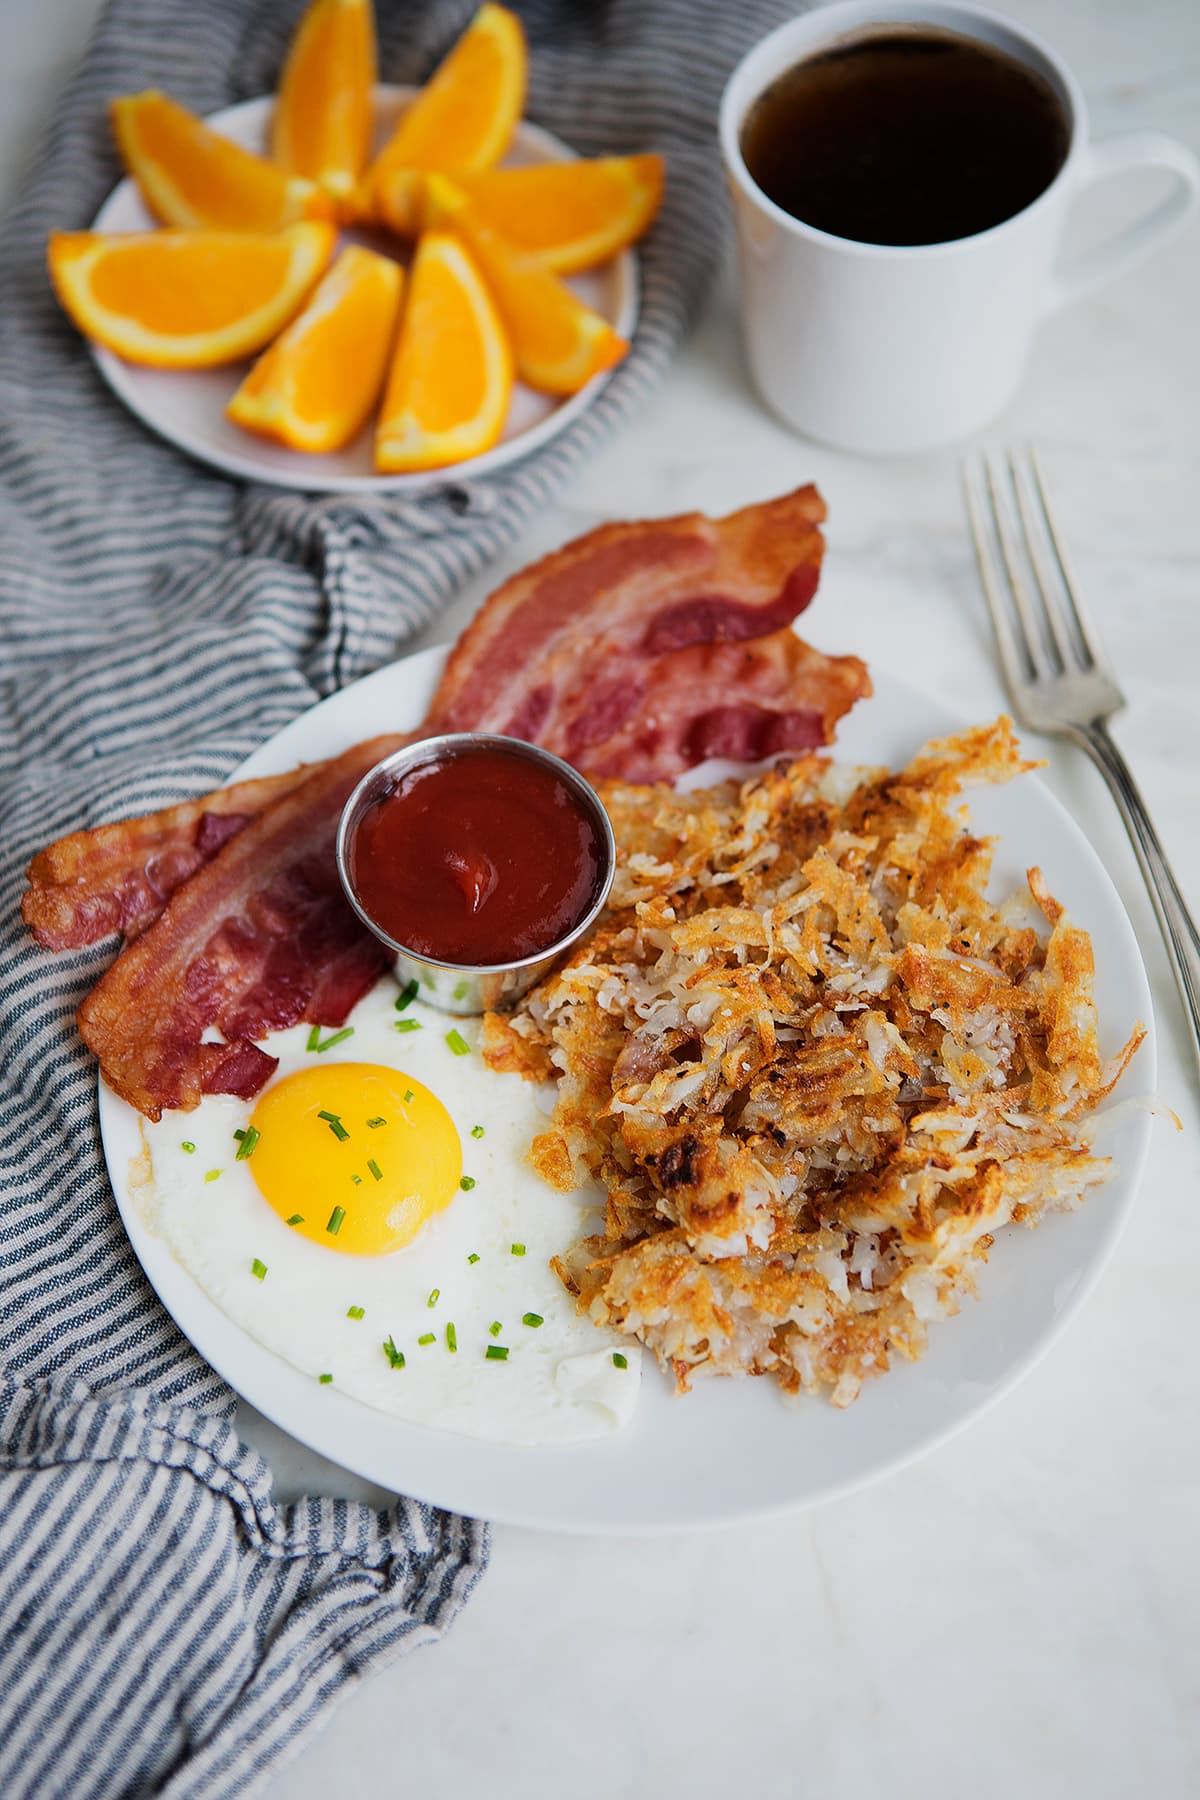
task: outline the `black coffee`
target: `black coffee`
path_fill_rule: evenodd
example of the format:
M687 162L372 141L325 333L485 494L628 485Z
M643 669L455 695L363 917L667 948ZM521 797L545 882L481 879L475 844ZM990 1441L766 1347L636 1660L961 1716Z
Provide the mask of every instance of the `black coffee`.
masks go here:
M1062 104L1046 80L999 50L951 33L919 28L882 30L801 62L777 79L752 106L742 130L741 148L749 173L765 194L793 217L836 236L873 244L918 245L959 239L985 230L1017 214L1050 185L1066 158L1070 130Z

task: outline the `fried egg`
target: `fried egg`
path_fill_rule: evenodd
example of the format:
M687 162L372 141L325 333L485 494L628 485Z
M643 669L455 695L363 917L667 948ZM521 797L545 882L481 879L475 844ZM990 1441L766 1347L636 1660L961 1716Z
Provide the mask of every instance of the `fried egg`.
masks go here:
M261 1196L299 1234L336 1252L375 1256L391 1252L413 1241L425 1223L454 1199L463 1175L461 1139L449 1112L436 1095L413 1075L358 1061L300 1068L271 1084L254 1109L247 1129L255 1134L247 1153L245 1134L239 1143Z
M131 1189L143 1217L207 1294L241 1328L318 1383L412 1423L508 1444L550 1444L606 1435L629 1423L641 1381L639 1347L580 1316L549 1261L574 1243L599 1192L563 1195L547 1186L528 1163L528 1145L546 1123L536 1089L517 1075L487 1070L475 1045L477 1027L412 1001L397 1011L397 986L388 978L362 1001L340 1033L297 1027L263 1040L279 1068L255 1102L210 1095L193 1111L142 1123L143 1150L131 1169Z

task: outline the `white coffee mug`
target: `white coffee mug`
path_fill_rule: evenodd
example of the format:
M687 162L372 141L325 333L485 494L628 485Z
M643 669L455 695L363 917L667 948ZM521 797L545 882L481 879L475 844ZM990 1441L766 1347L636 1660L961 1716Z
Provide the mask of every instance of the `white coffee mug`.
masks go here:
M840 448L867 453L917 452L963 438L1002 411L1018 386L1038 321L1122 271L1177 229L1197 202L1200 164L1187 148L1160 133L1139 133L1091 147L1083 95L1068 69L1031 35L990 12L912 0L849 0L806 13L775 30L747 54L726 85L720 116L721 143L732 193L738 240L744 332L751 374L766 403L793 428ZM997 226L958 240L912 247L869 244L832 236L789 215L756 186L739 144L748 109L773 82L800 61L880 27L913 25L946 29L1004 51L1048 80L1065 110L1070 148L1057 177L1031 204ZM1084 187L1115 172L1143 166L1166 170L1174 177L1170 192L1149 213L1063 270L1055 267L1069 206Z

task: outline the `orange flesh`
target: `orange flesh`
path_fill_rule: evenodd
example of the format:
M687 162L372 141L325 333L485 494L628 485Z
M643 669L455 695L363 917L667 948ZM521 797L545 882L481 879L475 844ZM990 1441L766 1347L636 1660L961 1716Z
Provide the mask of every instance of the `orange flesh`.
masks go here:
M521 115L525 94L526 56L522 29L515 16L498 6L485 5L401 119L398 129L373 165L372 179L395 168L480 169L498 160L504 152Z
M132 238L128 249L112 251L97 261L90 281L92 296L101 307L121 314L156 332L193 334L223 328L263 306L280 290L289 262L288 248L282 244L213 238L180 245L152 236Z
M480 172L463 178L463 188L486 221L518 247L539 251L615 226L627 242L644 230L653 216L661 190L661 158L647 155L624 159L601 159Z
M244 166L240 170L234 159L198 156L189 159L172 153L183 148L178 131L161 111L149 108L138 121L137 135L146 156L160 162L171 161L173 182L189 206L203 210L214 223L221 218L240 224L243 212L251 212ZM255 213L263 200L273 201L282 185L272 170L267 170L263 195L253 195Z
M348 191L365 166L371 143L371 88L376 75L373 21L369 0L315 0L301 22L288 57L281 82L273 131L273 152L279 162L310 179L323 181L339 192Z
M409 298L378 427L375 454L377 468L395 473L444 466L481 454L500 438L509 407L513 375L512 354L498 311L466 247L448 234L428 233L421 239L411 274Z
M190 368L218 366L259 350L295 315L332 254L336 229L327 222L306 221L272 234L165 231L141 234L50 233L47 264L58 299L82 332L130 361L159 367Z
M238 423L276 435L286 442L289 422L318 429L324 448L344 443L361 427L381 388L399 306L400 274L398 266L364 249L347 249L315 293L307 309L256 363L232 402L229 415ZM266 395L278 402L279 416L253 417L238 405Z
M650 226L661 203L664 161L655 153L625 158L600 158L452 173L451 177L481 220L505 237L511 246L537 255L550 270L565 274L596 266L639 238ZM424 213L429 173L406 168L392 170L376 180L373 192L375 216L403 236L417 233Z
M573 393L598 373L619 361L629 346L600 315L587 308L536 256L514 249L476 215L452 182L433 175L429 181L429 210L438 227L454 231L467 244L483 272L513 342L518 375L533 387L555 393Z
M402 349L396 380L407 404L431 433L444 432L472 416L485 385L486 365L475 316L466 295L442 262L430 258L414 278L405 331L406 352Z
M219 135L167 97L153 92L113 102L112 117L123 157L153 209L169 223L198 222L216 229L275 230L305 212L322 211L321 198L313 192L304 200L289 192L289 178L273 165Z

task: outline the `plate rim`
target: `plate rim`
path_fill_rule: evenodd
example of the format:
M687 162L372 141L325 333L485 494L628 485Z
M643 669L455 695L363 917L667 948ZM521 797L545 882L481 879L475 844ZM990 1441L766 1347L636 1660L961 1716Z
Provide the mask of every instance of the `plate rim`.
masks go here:
M105 346L85 339L91 358L112 395L146 430L211 470L239 480L316 496L324 494L417 496L442 487L478 479L507 468L550 443L589 409L622 365L600 372L575 394L564 399L540 421L478 456L437 469L403 474L315 474L306 481L304 452L291 452L297 460L296 472L255 462L255 441L248 433L245 454L215 451L186 427L164 419L145 404L136 379L142 366L129 363ZM613 327L631 343L641 317L640 260L632 245L598 267L613 269L620 296ZM514 144L527 143L551 160L580 161L579 153L545 128L522 118L514 135ZM277 96L259 95L203 116L203 122L216 130L245 118L269 117ZM125 174L105 198L87 230L108 231L107 214L131 197L143 204L134 178ZM375 83L372 101L394 102L412 98L421 90L413 84Z
M627 1434L575 1445L522 1448L530 1474L524 1503L482 1506L454 1478L428 1486L418 1474L418 1487L372 1452L382 1418L400 1438L451 1440L485 1456L497 1446L397 1420L334 1390L321 1390L322 1399L335 1401L315 1430L297 1412L300 1401L312 1401L312 1382L226 1316L141 1219L126 1180L118 1181L119 1157L128 1161L128 1148L117 1141L137 1124L138 1115L108 1090L97 1073L99 1123L106 1169L124 1230L151 1287L191 1346L241 1398L306 1447L364 1479L446 1509L519 1527L582 1535L647 1537L710 1529L795 1514L873 1485L921 1460L977 1421L1031 1373L1076 1318L1111 1261L1141 1188L1150 1146L1151 1117L1139 1114L1135 1152L1113 1176L1120 1191L1098 1226L1098 1243L1088 1258L1074 1267L1074 1284L1050 1320L960 1415L915 1433L912 1441L871 1466L798 1495L772 1496L759 1503L707 1506L689 1516L630 1515L615 1520L585 1509L572 1516L538 1503L538 1479L548 1460L569 1455L619 1454ZM273 733L230 773L226 784L295 765L294 743L310 735L315 714L341 707L368 686L386 692L398 679L408 684L427 672L432 683L452 646L439 644L399 659L336 691ZM1053 791L1033 773L1022 784L1035 785L1052 818L1078 851L1122 922L1141 991L1131 996L1131 1009L1144 1014L1147 1036L1137 1058L1140 1086L1154 1092L1158 1052L1152 996L1135 930L1098 852ZM900 678L876 668L877 691L918 701L929 717L931 736L968 725L955 710ZM269 1364L285 1394L247 1390L241 1359ZM207 1339L207 1324L219 1325L222 1340L214 1346ZM946 1319L936 1329L952 1333L956 1320ZM198 1337L193 1327L196 1312L203 1320ZM788 1429L788 1415L781 1410L780 1428ZM646 1380L658 1373L647 1363ZM163 1286L155 1272L166 1270Z

